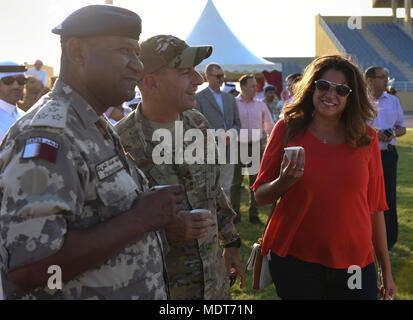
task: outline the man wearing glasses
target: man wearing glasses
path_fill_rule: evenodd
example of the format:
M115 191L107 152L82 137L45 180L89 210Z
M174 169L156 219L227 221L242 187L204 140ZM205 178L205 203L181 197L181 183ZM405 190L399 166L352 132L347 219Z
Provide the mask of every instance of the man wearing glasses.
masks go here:
M387 204L389 208L384 214L386 226L388 247L390 251L397 241L398 229L396 199L396 186L397 170L398 154L395 146L396 142L396 137L400 137L406 133L406 127L402 110L398 97L388 94L386 90L388 83L388 72L385 68L378 66L373 66L366 69L365 76L372 101L377 107L378 115L374 121L373 125L377 130L377 134L380 144L381 154L385 183Z
M227 131L233 128L232 132L235 136L235 130L238 134L241 126L239 114L235 99L231 94L225 92L220 89L225 79L224 71L220 65L215 63L211 63L206 66L205 73L205 77L210 86L196 94L196 109L200 111L208 120L212 128L216 130L223 129L227 132L227 137L225 142L226 146L226 163L220 165L220 183L228 198L230 197L230 191L232 183L234 170L234 165L230 163L231 158L230 139L230 132ZM232 140L236 143L236 137Z
M27 81L24 74L26 70L26 66L21 66L13 62L7 61L0 62L0 142L14 122L19 119L25 112L17 107L17 102L23 99L23 93L24 87Z

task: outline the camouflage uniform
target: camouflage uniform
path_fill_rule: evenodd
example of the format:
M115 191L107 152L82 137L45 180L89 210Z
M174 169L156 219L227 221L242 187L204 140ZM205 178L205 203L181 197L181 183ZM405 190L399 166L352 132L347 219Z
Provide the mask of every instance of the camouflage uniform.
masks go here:
M8 277L8 271L30 264L56 253L62 247L67 231L91 228L130 209L139 194L148 189L148 181L131 160L125 155L115 131L103 115L99 117L88 103L67 85L58 79L52 93L44 98L12 127L0 148L0 198L1 204L0 227L1 234L0 259L5 297L11 299L167 299L165 282L162 244L157 232L147 233L99 266L94 267L63 284L62 290L51 290L47 288L39 288L27 294L21 293Z
M275 96L273 101L270 104L265 98L265 97L260 100L267 106L267 107L275 123L279 120L279 115L280 117L281 110L278 106L278 100L276 96Z
M177 244L165 244L168 248L166 260L171 297L173 299L230 299L229 281L221 249L218 244L225 245L231 243L239 237L232 222L235 213L232 209L218 181L219 170L217 165L211 164L186 164L184 159L183 164L170 164L154 165L152 158L152 150L159 142L152 142L153 129L149 121L142 116L139 106L136 110L120 121L115 127L127 152L131 154L138 166L142 169L149 180L150 185L162 185L174 183L182 183L185 188L186 198L183 205L186 210L201 208L208 209L212 212L215 224L209 227L207 236L198 240L188 241ZM206 130L210 128L206 118L196 110L188 110L181 114L184 132L189 129L200 129L207 138ZM184 151L191 142L184 142L183 149ZM205 154L207 149L205 144Z

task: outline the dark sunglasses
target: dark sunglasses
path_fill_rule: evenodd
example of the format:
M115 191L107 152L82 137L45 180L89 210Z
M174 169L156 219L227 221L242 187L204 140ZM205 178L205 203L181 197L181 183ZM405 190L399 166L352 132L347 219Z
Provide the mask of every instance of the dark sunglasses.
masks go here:
M316 88L320 91L324 91L323 92L327 91L331 88L329 87L334 87L336 91L336 92L339 96L344 97L348 96L352 91L352 89L346 85L344 84L339 84L335 83L325 80L322 79L315 81Z
M6 85L12 85L16 80L19 85L25 85L27 83L27 79L24 77L18 77L9 76L1 78L1 81Z
M225 74L219 74L217 75L211 75L213 76L220 80L223 79L225 79Z
M382 75L380 76L376 76L373 78L384 79L391 80L389 79L391 78L386 75Z

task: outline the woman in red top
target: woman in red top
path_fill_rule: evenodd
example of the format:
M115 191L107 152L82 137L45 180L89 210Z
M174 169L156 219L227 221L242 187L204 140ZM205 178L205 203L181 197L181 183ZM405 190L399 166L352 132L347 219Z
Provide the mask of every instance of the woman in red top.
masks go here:
M282 299L377 299L377 280L374 265L374 252L377 258L382 275L382 291L384 299L392 299L397 292L392 277L387 247L383 210L387 209L382 168L376 131L367 125L377 114L367 98L365 82L357 66L341 55L318 57L307 67L302 79L297 85L293 102L284 108L284 119L279 121L273 130L264 153L257 179L252 187L259 205L273 204L281 197L264 234L262 252L269 257L272 277L278 294ZM304 151L294 152L290 162L282 151L285 146L302 146Z

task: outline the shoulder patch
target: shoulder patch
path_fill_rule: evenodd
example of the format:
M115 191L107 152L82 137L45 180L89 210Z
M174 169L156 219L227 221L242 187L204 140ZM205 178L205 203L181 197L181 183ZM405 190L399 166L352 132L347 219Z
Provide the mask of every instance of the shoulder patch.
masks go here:
M43 159L55 164L58 152L59 144L52 140L47 138L41 137L33 137L35 138L30 138L26 140L25 147L22 155L22 159Z
M39 109L31 121L30 126L35 127L41 126L44 127L62 128L66 128L66 122L68 110L69 102L60 103L54 100L49 100L51 101L46 102L44 106L40 107Z
M182 113L183 117L184 123L188 123L189 121L189 126L192 128L196 128L201 129L206 128L210 128L209 122L207 120L204 115L197 110L193 109L185 111Z

